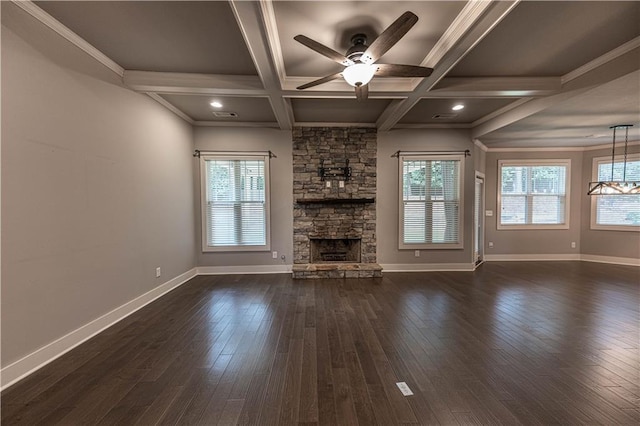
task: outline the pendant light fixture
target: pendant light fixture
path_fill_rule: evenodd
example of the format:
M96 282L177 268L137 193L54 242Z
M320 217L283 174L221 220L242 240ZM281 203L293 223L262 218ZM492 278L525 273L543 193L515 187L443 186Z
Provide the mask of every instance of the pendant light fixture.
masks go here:
M628 129L634 125L627 124L619 125L611 126L610 129L613 129L613 137L611 161L611 180L607 181L590 182L587 195L615 195L640 194L640 180L634 181L627 181L626 178L627 158L628 136ZM615 152L616 136L616 130L625 128L624 160L623 165L622 181L614 181Z

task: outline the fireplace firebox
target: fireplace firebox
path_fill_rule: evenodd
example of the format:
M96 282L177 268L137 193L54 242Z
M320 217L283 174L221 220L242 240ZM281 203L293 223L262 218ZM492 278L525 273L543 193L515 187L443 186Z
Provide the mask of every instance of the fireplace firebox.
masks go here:
M322 239L312 238L310 241L310 258L311 263L335 263L340 262L359 263L361 260L361 239L341 238L343 239Z

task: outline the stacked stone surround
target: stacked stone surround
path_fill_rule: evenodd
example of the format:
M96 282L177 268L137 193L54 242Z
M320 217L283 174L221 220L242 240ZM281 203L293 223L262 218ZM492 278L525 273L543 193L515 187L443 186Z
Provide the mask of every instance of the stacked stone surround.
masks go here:
M377 133L375 128L356 128L298 127L293 129L293 187L294 209L294 237L293 270L294 278L381 277L381 269L376 262L376 203L349 204L348 199L376 198L376 167ZM361 264L310 264L310 240L313 238L337 239L342 238L361 238ZM324 182L318 173L322 160L325 167L343 167L347 158L353 174L349 180L345 181L344 188L339 188L339 181L344 179L340 177L327 177ZM333 204L299 204L295 200L304 199L337 199L345 199L345 203ZM326 188L326 181L331 181L331 188Z

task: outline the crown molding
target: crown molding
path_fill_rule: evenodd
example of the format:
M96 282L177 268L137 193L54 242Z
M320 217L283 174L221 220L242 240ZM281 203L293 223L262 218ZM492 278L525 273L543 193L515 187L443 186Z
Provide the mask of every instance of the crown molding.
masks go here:
M115 73L122 78L124 74L124 69L119 65L81 37L29 0L12 0L12 3L20 8L61 36L86 53L100 63Z
M473 141L474 145L481 149L484 152L488 152L489 150L489 148L480 141L478 139L474 139Z
M159 94L151 92L148 92L147 95L178 116L187 122L192 125L194 124L194 120L163 98Z
M495 148L487 147L487 152L581 152L601 150L606 149L611 149L613 144L600 144L602 145L597 145L578 147L574 146L568 147L499 147ZM640 141L633 141L626 144L629 146L640 146Z

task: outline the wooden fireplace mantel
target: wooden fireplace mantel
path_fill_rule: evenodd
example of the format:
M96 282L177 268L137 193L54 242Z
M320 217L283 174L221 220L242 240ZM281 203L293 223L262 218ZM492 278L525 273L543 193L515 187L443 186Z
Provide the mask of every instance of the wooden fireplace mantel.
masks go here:
M296 203L305 205L332 204L366 204L375 203L375 198L334 198L312 199L308 199L300 198L296 199Z

